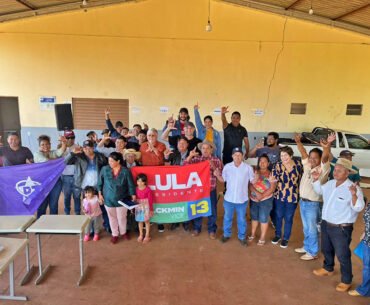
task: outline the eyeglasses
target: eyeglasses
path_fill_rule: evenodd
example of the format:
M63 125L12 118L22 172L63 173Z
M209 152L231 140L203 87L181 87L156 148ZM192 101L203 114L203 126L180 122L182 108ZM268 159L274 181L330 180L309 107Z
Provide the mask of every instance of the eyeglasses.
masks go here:
M75 139L75 136L70 136L65 138L68 140L71 139Z

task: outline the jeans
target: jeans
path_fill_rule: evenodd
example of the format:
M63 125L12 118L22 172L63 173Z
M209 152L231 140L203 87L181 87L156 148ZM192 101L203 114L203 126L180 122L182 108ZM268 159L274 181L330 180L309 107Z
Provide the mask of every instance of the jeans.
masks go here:
M277 199L274 199L275 217L275 231L276 237L280 238L282 233L283 218L284 220L284 235L283 239L288 241L290 237L293 223L294 214L297 207L297 203L284 202Z
M208 216L208 232L211 233L215 233L217 229L216 220L217 222L217 193L216 189L210 192L211 209L212 215ZM199 232L201 232L202 227L202 223L203 217L198 217L193 220L193 230Z
M74 204L75 215L80 215L81 211L81 189L75 186L74 183L74 176L62 175L61 177L63 186L64 200L64 211L65 215L70 215L71 209L71 197L73 194Z
M303 244L303 249L309 254L313 256L317 255L319 251L319 238L318 233L317 226L319 215L319 209L320 203L316 202L304 201L301 198L300 205L300 210L303 226L304 239Z
M50 215L57 215L58 213L58 202L59 198L62 188L62 182L60 178L59 178L52 189L37 210L37 218L41 217L41 216L46 214L47 207L49 206L50 211Z
M336 227L328 225L324 219L321 225L321 244L322 252L325 258L324 261L323 268L331 273L334 269L335 262L334 258L336 254L340 264L341 277L341 281L345 284L351 284L353 275L352 275L351 252L350 247L352 231L354 226Z
M224 214L223 228L225 237L229 237L231 236L234 211L236 210L237 215L237 219L238 237L241 240L245 239L246 235L247 224L246 219L246 213L248 202L248 201L242 204L237 204L229 202L225 200L224 200L223 204L225 213Z
M366 296L369 297L370 295L370 247L365 243L363 243L363 277L362 284L356 288L357 292L361 294L362 296Z

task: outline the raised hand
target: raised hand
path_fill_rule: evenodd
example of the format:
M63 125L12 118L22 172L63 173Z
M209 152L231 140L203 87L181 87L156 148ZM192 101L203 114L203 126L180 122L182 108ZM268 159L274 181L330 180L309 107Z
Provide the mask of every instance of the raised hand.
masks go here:
M169 157L172 153L173 153L168 147L164 152L164 156L167 160Z
M64 143L68 142L67 141L66 138L62 135L59 135L59 142Z
M296 143L300 143L301 141L301 135L300 135L296 133L295 133L293 137L293 138Z
M229 111L228 110L229 106L223 106L221 109L221 113L224 114L228 113Z
M331 143L330 144L334 141L336 140L336 136L335 132L333 132L329 134L327 140L327 142Z
M275 176L271 173L270 174L268 178L268 182L269 180L270 184L275 183L277 183L277 180Z
M319 179L320 175L320 172L317 167L311 174L311 175L313 179L313 181L317 181Z
M263 139L262 137L258 143L257 142L256 148L259 149L260 149L264 147L263 143Z
M194 149L190 151L189 156L190 157L192 158L199 155L199 154L196 150L196 146Z
M199 109L200 108L198 102L196 103L198 104L194 105L194 109Z
M111 111L110 112L110 107L109 107L105 109L105 115L108 116L109 116Z
M83 148L79 145L78 145L74 148L73 153L76 154L81 154L83 152Z
M143 128L144 130L148 130L149 128L149 127L144 121L143 124Z
M174 114L172 112L172 116L168 118L168 122L170 122L174 121L174 116L173 118Z
M350 191L352 196L355 196L357 192L357 188L358 182L356 182L352 184L349 188Z
M168 124L167 128L169 128L169 130L176 130L177 128L175 126L175 121L173 120L171 121L169 121Z

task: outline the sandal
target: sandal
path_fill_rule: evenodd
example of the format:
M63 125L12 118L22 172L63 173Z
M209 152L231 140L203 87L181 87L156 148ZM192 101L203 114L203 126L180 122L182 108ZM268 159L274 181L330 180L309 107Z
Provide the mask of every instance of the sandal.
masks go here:
M143 236L139 236L137 239L137 242L143 242Z
M146 243L150 242L151 238L152 237L145 237L143 241L143 243Z
M265 240L259 240L257 244L259 246L264 246L265 242Z
M255 236L249 236L248 239L248 241L250 241L254 240Z

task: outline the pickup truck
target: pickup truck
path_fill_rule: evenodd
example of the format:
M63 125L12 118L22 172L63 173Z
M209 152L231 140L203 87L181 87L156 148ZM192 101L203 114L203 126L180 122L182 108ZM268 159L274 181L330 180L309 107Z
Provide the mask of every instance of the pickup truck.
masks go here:
M336 134L336 139L332 144L331 152L334 157L338 157L342 150L349 150L355 154L352 160L353 164L360 169L360 175L364 177L370 177L370 147L369 140L361 135L352 132L342 131L337 131L327 128L317 127L310 133L303 132L301 141L308 153L313 147L322 147L318 144L322 138L326 139L329 134L333 132ZM279 138L279 146L289 146L293 149L295 157L300 157L300 153L295 142L292 138ZM249 158L246 162L251 165L256 165L256 158Z

